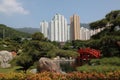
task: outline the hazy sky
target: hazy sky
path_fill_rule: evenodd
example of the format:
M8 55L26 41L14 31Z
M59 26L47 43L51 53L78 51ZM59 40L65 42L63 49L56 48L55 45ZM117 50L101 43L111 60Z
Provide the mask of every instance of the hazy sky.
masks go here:
M120 10L120 0L0 0L0 24L6 24L7 26L14 27L32 27L39 28L39 23L44 20L50 22L50 21L56 13L59 13L65 16L65 18L67 18L68 23L70 23L69 20L70 16L71 16L75 13L79 15L81 23L88 23L104 18L104 16L108 13L113 10Z

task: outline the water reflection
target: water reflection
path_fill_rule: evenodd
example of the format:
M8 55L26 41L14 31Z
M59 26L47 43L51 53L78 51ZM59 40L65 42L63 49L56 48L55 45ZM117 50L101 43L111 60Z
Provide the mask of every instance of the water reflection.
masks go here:
M70 72L75 71L74 61L60 61L60 66L62 70L62 71L66 72Z

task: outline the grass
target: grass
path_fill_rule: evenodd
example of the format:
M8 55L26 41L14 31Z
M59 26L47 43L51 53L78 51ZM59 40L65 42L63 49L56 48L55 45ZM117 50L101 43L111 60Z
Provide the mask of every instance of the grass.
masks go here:
M0 68L0 73L3 73L14 72L21 67L17 66L13 66L15 67L5 68Z
M91 64L98 64L99 63L101 65L109 65L113 66L111 65L120 66L120 58L118 57L109 57L111 58L107 58L95 59L91 60Z
M92 71L97 72L104 72L102 73L107 72L108 72L120 70L120 58L118 57L111 57L113 58L109 58L95 59L91 60L91 62L89 62L93 65L86 65L80 66L76 68L78 70L76 71L85 72L83 71L90 72L94 72Z
M105 65L107 66L103 65L92 66L88 65L83 65L85 66L77 67L77 71L84 72L84 71L87 72L95 72L102 73L107 72L111 72L120 70L120 67L118 66L117 66Z
M17 66L13 66L15 67L5 68L0 68L0 73L4 73L13 72L22 72L21 68L23 67ZM35 68L35 66L31 66L27 71L29 72L30 70Z
M78 70L76 71L85 72L83 71L88 72L94 72L92 71L97 72L104 72L102 73L107 72L115 71L119 70L120 72L120 58L118 57L111 57L113 58L109 58L95 59L91 60L91 64L95 64L93 65L86 65L80 66L76 68ZM4 68L0 68L0 73L14 72L18 70L18 72L21 67L19 66L13 66L15 67L8 68L2 69ZM35 66L33 66L29 69L35 68Z

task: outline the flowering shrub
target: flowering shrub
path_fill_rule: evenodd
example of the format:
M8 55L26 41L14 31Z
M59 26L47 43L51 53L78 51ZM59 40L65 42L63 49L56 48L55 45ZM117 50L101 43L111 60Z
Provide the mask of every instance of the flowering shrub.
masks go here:
M104 73L90 72L92 73L86 72L73 72L64 74L49 72L43 72L35 74L29 73L26 74L22 73L14 73L16 72L8 73L0 73L0 80L120 80L120 69L119 71L109 72Z
M4 73L2 74L1 72L0 76L0 80L25 80L26 76L27 75L21 72L22 73L9 72L11 73Z

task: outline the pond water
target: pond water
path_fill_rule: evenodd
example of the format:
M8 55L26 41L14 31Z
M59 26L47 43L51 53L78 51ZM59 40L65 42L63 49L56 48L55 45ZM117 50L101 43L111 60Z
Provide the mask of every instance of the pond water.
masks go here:
M66 72L70 72L75 71L74 61L60 61L60 66L62 70L62 71Z

